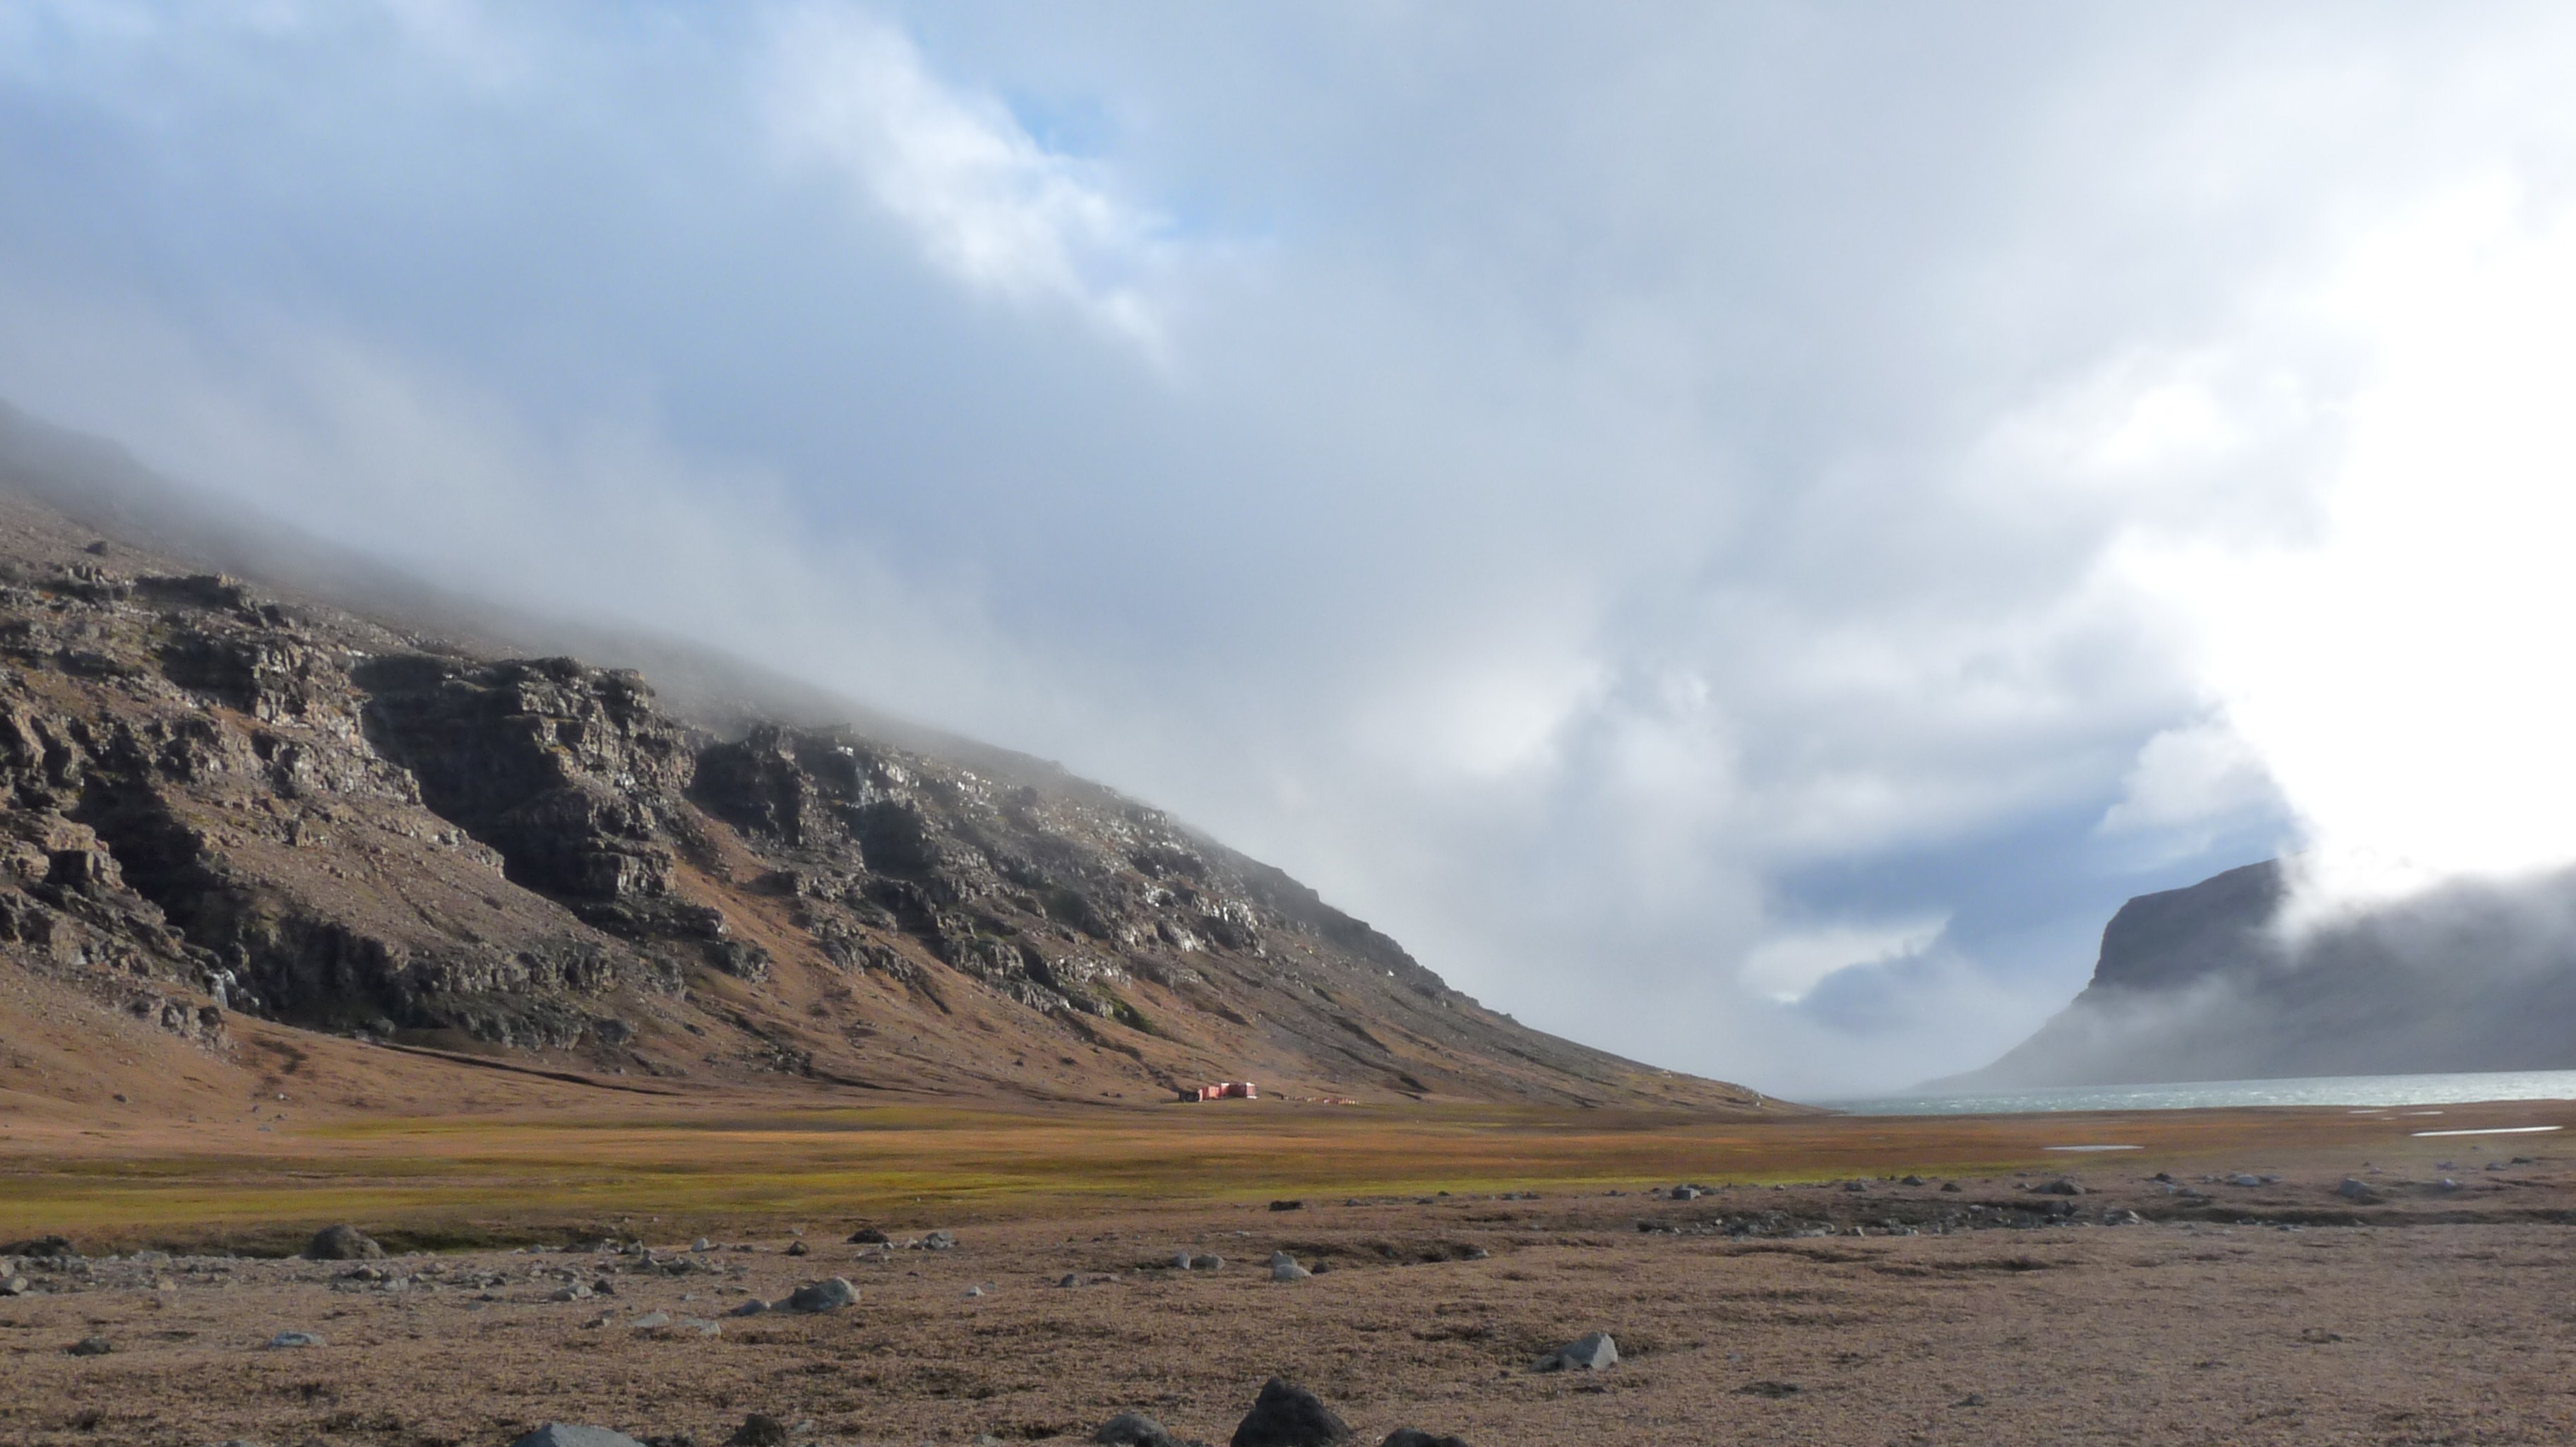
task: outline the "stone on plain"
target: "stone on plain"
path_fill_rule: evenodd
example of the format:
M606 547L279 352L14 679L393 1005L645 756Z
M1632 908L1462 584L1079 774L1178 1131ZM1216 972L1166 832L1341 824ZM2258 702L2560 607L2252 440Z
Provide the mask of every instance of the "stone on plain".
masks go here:
M1615 1366L1619 1360L1615 1340L1606 1333L1596 1331L1562 1347L1542 1358L1534 1366L1539 1371L1573 1370L1597 1370Z
M550 1423L514 1441L509 1447L645 1447L642 1443L624 1434L599 1427L558 1423Z
M378 1259L386 1256L382 1246L351 1225L344 1223L323 1228L310 1239L302 1254L306 1260L324 1261Z
M322 1337L314 1333L298 1330L287 1330L276 1333L266 1345L272 1349L290 1349L322 1346L326 1344Z
M1127 1412L1113 1417L1094 1434L1092 1441L1105 1447L1152 1447L1169 1440L1164 1428L1154 1419L1141 1413Z
M837 1276L798 1287L784 1303L783 1310L804 1313L820 1313L840 1310L856 1303L860 1292L845 1278Z
M1351 1429L1314 1394L1275 1376L1264 1385L1257 1399L1230 1439L1230 1447L1332 1447L1352 1440Z

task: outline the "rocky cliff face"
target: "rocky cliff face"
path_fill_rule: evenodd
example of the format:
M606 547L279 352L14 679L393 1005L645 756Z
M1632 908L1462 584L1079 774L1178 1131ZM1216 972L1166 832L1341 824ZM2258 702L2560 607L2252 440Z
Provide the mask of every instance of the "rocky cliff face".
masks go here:
M844 729L762 723L716 731L666 710L643 677L562 658L495 658L111 542L24 496L0 501L0 949L12 966L222 1050L228 1011L404 1045L531 1053L592 1070L746 1082L1146 1100L1179 1083L1249 1075L1290 1094L1724 1105L1755 1099L1742 1089L1653 1070L1525 1029L1451 990L1389 940L1280 874L1197 837L1160 813L1030 761L984 752L973 767Z
M1941 1084L1972 1088L2576 1067L2576 872L2505 883L2460 883L2425 895L2333 916L2293 933L2276 927L2289 887L2285 866L2276 860L2229 871L2189 887L2131 899L2108 923L2093 978L2066 1010L1991 1067Z

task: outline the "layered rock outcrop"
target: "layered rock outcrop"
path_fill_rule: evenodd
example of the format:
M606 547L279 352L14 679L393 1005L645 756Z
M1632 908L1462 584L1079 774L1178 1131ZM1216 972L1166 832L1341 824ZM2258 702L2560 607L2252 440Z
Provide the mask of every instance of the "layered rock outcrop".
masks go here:
M847 728L704 724L666 709L641 675L558 657L501 657L106 540L37 500L0 496L0 956L220 1050L228 1011L403 1044L553 1053L588 1070L893 1089L1010 1091L1053 1097L1152 1099L1177 1083L1258 1075L1272 1092L1750 1106L1751 1092L1650 1069L1527 1030L1457 994L1388 939L1279 873L1201 838L1159 813L1033 760L968 747L971 764Z

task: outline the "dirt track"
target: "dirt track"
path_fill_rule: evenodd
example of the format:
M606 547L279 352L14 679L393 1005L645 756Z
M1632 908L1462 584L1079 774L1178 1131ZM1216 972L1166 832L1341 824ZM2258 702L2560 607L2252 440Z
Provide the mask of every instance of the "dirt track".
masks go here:
M2086 1163L2086 1196L2041 1194L2049 1175L1919 1185L1736 1187L1687 1201L1599 1193L1308 1202L1296 1212L1207 1204L961 1225L955 1250L870 1252L841 1242L852 1220L811 1221L801 1259L782 1236L692 1252L640 1225L656 1256L575 1251L394 1258L376 1267L403 1287L341 1278L350 1265L235 1259L123 1259L27 1270L36 1294L0 1303L0 1439L13 1443L502 1443L554 1418L719 1444L751 1410L800 1424L797 1442L1080 1441L1116 1411L1142 1408L1181 1434L1222 1443L1266 1376L1280 1372L1319 1391L1370 1443L1403 1424L1457 1433L1474 1443L2557 1443L2576 1438L2576 1254L2568 1251L2576 1175L2550 1160L2484 1171L2528 1138L2412 1142L2382 1150L2374 1205L2335 1194L2349 1163L2318 1159L2272 1183L2144 1180L2146 1162ZM860 1285L862 1303L834 1316L724 1318L729 1306L835 1273ZM1533 1374L1537 1354L1594 1327L1614 1333L1627 1360L1599 1374ZM721 1336L635 1330L628 1324L651 1311L719 1320ZM1326 1270L1306 1281L1274 1283L1261 1263L1280 1246ZM1182 1248L1228 1258L1215 1273L1170 1269ZM555 1290L603 1280L615 1294L555 1303ZM264 1348L287 1329L318 1332L325 1346ZM103 1357L65 1354L87 1335L114 1347ZM2438 1186L2437 1153L2460 1188Z

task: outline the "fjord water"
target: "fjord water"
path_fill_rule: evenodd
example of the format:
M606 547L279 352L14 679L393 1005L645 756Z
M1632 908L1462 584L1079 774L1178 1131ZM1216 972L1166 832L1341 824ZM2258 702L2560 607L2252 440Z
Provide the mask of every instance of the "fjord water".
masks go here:
M1954 1094L1918 1094L1819 1102L1835 1109L1862 1115L1926 1115L2159 1110L2262 1106L2406 1107L2502 1100L2576 1100L2576 1070L2348 1076L2037 1088Z

